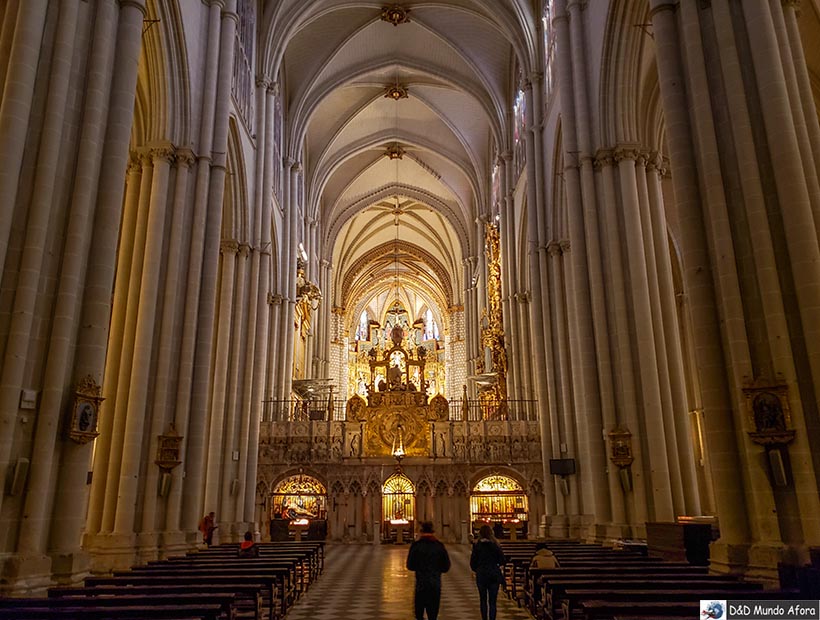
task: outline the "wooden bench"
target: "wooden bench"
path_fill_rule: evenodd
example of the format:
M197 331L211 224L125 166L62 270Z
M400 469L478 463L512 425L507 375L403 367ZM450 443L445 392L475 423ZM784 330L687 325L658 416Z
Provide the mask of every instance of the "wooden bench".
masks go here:
M695 602L681 601L650 602L638 601L626 601L622 602L601 600L587 600L580 603L581 616L586 620L612 620L615 615L623 615L623 613L637 613L657 617L669 615L689 616L690 619L699 617L700 607L699 601Z
M41 606L30 606L20 605L13 607L6 601L0 611L0 620L118 620L122 619L133 620L220 620L223 608L220 604L170 605L142 605L137 606L119 605L78 605L52 608L48 605L49 599L38 599Z
M268 608L269 618L274 619L281 618L287 609L286 601L277 596L280 581L280 577L272 575L256 575L252 573L247 575L231 575L209 574L176 574L172 575L152 574L129 574L109 576L99 576L89 577L85 579L86 586L91 588L102 587L148 587L165 586L188 587L192 590L196 590L206 587L215 590L246 586L258 586L263 604Z
M156 600L162 597L177 597L195 594L204 594L208 596L215 594L228 593L234 596L233 607L237 614L241 614L243 618L248 618L258 620L262 620L262 592L265 588L265 583L253 583L238 582L220 585L215 591L214 586L189 584L176 586L172 585L157 585L137 586L133 585L115 586L80 587L64 587L50 588L47 595L51 599L60 599L78 601L85 601L94 600L98 597L123 596L132 596L136 595L151 596Z

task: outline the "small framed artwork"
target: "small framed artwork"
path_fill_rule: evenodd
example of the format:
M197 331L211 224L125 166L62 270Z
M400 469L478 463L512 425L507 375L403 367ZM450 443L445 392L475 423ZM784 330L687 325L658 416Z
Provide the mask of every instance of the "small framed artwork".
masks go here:
M105 400L101 395L101 388L90 374L80 381L75 390L68 434L71 439L80 444L84 444L96 438L99 434L98 426L101 401Z

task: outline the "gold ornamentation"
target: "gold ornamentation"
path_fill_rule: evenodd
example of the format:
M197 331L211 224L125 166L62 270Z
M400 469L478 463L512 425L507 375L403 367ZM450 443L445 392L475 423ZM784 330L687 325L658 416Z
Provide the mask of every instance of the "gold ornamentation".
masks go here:
M406 9L399 5L394 5L390 6L382 7L381 20L390 23L394 26L398 26L399 24L408 23L410 22L408 15L411 9Z
M158 449L155 464L159 466L162 470L170 472L182 462L180 458L180 448L183 437L178 434L173 423L170 426L168 433L158 436Z
M479 392L479 399L486 404L493 403L498 405L497 411L503 416L500 406L506 403L507 397L506 377L508 365L504 339L502 302L500 233L498 225L490 223L485 223L485 242L488 272L487 287L488 307L484 311L482 319L482 329L481 340L484 347L490 350L492 366L489 370L497 376L493 386Z
M90 374L80 381L76 387L68 433L69 437L77 443L84 444L96 438L100 434L98 429L100 406L103 400L101 387Z
M384 98L388 98L397 101L401 99L408 98L408 89L404 86L397 84L385 87L385 93Z
M406 151L397 143L391 143L386 147L385 152L385 156L391 160L402 159Z
M632 435L630 431L623 427L619 426L608 433L610 444L610 461L617 466L622 468L630 466L634 460L631 442Z
M768 381L763 378L749 383L743 390L747 405L747 417L749 426L756 430L747 432L754 443L766 446L782 446L791 442L795 436L795 431L792 427L787 385L781 381Z

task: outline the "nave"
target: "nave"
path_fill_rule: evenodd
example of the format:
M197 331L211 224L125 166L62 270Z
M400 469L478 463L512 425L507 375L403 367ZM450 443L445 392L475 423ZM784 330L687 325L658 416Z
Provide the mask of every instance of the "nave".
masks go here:
M331 545L326 546L325 570L317 581L286 615L286 620L411 620L413 615L414 574L404 567L409 546L377 545ZM477 592L469 565L469 545L447 545L453 567L443 578L440 620L475 620L480 617ZM531 616L499 591L498 606L498 620L528 620Z

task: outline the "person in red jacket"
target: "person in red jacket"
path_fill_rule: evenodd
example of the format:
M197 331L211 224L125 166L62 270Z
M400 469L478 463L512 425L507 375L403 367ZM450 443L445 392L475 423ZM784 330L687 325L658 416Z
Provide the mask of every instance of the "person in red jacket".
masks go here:
M422 522L419 538L413 542L408 553L406 565L407 569L416 572L415 595L415 620L424 620L425 609L427 614L427 620L437 620L440 605L441 593L441 574L446 572L450 569L451 563L446 547L433 535L433 526L431 522Z

